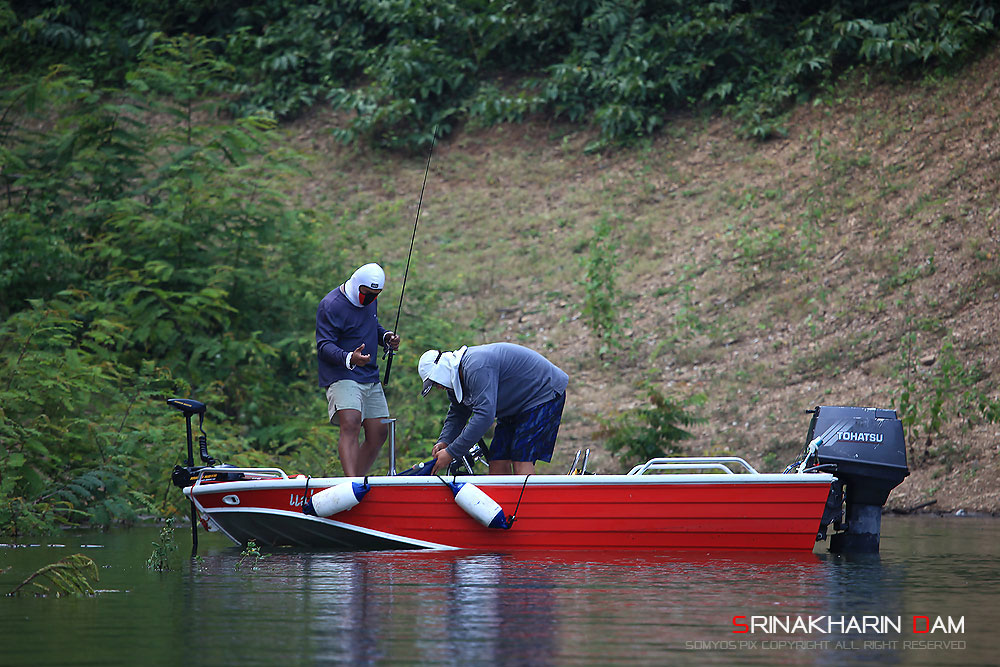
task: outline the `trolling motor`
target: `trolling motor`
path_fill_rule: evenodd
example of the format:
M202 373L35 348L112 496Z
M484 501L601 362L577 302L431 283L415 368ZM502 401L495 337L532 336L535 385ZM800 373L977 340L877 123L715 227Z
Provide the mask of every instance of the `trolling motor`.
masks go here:
M167 404L182 411L186 419L187 433L187 460L185 466L175 465L171 477L175 486L182 488L192 485L205 468L219 469L233 466L221 462L210 455L208 451L207 440L207 435L203 429L203 421L207 406L201 402L191 399L175 399L167 399ZM198 428L201 434L198 438L200 462L205 465L195 465L194 457L191 419L196 413L199 417L199 424ZM235 481L245 478L241 473L212 472L203 476L204 479L212 481Z
M167 400L167 404L182 411L186 420L187 434L187 456L186 467L176 465L172 473L172 480L175 486L182 488L191 485L202 467L195 467L193 453L192 430L191 418L196 413L199 417L199 430L202 434L199 438L200 454L202 461L211 465L215 465L215 461L207 452L207 435L203 429L203 421L207 406L200 402L190 399L180 399L174 398ZM192 499L190 506L192 533L192 556L197 553L197 511Z
M217 465L217 461L209 455L207 447L207 435L203 429L203 421L207 406L203 403L190 399L183 399L173 398L166 401L168 405L182 411L186 420L187 434L187 457L186 466L175 465L172 475L173 483L180 488L190 486L197 477L198 472L204 467ZM200 460L207 465L195 467L193 449L192 426L191 419L196 413L199 417L199 430L201 434L198 439Z
M900 484L908 474L903 427L894 410L838 406L819 406L806 412L813 414L808 431L806 451L801 461L792 464L787 471L810 472L830 472L835 476L816 540L826 539L827 526L832 523L834 532L830 540L830 552L878 553L880 540L881 512L891 490Z
M204 403L191 399L171 398L166 401L168 405L181 411L186 419L187 442L187 455L186 466L175 465L171 475L172 483L179 488L191 487L206 468L231 467L221 463L208 453L207 435L203 428L203 422L207 407ZM204 465L195 465L193 445L192 418L196 413L199 418L198 428L201 434L198 438L200 460ZM192 555L197 553L197 511L193 501L191 501L192 547ZM244 478L242 473L213 473L206 479L213 479L217 481L231 481Z

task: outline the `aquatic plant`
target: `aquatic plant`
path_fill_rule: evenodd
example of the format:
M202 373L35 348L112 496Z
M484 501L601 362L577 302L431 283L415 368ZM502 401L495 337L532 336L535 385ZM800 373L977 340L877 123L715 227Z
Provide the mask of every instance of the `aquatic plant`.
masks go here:
M249 559L252 561L250 565L250 570L256 570L260 561L268 557L260 551L254 540L249 540L245 546L240 559L236 564L234 568L235 571L240 571L244 562Z
M620 260L618 256L619 243L613 238L613 228L607 214L594 225L594 233L588 257L582 262L586 272L585 277L581 282L585 289L585 294L582 313L596 340L598 352L602 358L621 346L622 330L619 313L621 302L621 297L616 285L617 274Z
M6 595L11 596L18 595L25 587L31 585L36 595L42 597L52 595L59 597L70 595L94 595L95 591L88 578L99 579L97 567L93 560L81 554L73 554L41 568L27 578ZM49 585L45 585L42 581L47 581Z
M161 529L159 536L159 541L153 541L153 551L146 563L148 569L159 571L169 571L169 560L170 556L177 548L174 537L173 519L168 518Z

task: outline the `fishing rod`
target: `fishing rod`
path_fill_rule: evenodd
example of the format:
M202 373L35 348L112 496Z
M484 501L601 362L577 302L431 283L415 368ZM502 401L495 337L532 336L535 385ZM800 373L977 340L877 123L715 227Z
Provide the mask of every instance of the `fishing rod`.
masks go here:
M394 334L398 335L398 324L408 272L414 244L416 231L428 174L438 129L436 124L432 132L432 139L425 166L422 185L419 193L418 202L409 249L394 326L392 330ZM383 358L387 357L385 374L383 382L384 387L388 386L391 368L395 352L391 347L387 347Z

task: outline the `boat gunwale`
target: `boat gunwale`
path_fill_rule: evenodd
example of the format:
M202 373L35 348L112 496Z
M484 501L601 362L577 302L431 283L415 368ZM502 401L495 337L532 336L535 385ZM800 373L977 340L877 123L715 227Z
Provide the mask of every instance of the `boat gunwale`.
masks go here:
M750 485L784 486L798 484L815 484L830 485L834 480L836 475L820 472L809 473L701 474L677 473L642 475L615 474L611 475L500 475L424 476L316 477L299 476L283 478L278 477L228 481L201 480L183 490L186 496L202 494L271 489L292 489L301 490L309 487L320 489L346 482L367 483L371 486L414 486L421 487L439 485L443 482L472 483L481 487L512 486L518 487L526 484L530 487L547 486L648 486L707 485L713 486ZM226 472L225 468L217 472Z

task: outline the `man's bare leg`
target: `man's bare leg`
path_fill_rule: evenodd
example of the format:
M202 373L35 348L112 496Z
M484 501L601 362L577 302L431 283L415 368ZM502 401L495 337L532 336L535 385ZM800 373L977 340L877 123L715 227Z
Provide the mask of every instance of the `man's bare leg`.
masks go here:
M338 452L345 476L360 476L364 474L361 470L359 439L362 423L360 410L342 409L337 412L340 431L338 446Z
M528 461L524 462L518 461L513 461L513 473L516 475L527 475L534 474L535 470L535 466L534 462Z
M507 474L524 475L534 474L536 465L532 462L524 462L508 460L495 460L489 462L489 474L494 475L498 474L503 475Z
M388 424L382 423L381 418L371 418L363 420L363 426L365 434L365 439L360 446L357 460L361 471L358 475L368 475L388 435Z
M489 463L489 474L494 475L507 475L512 474L512 464L511 460L491 460Z

